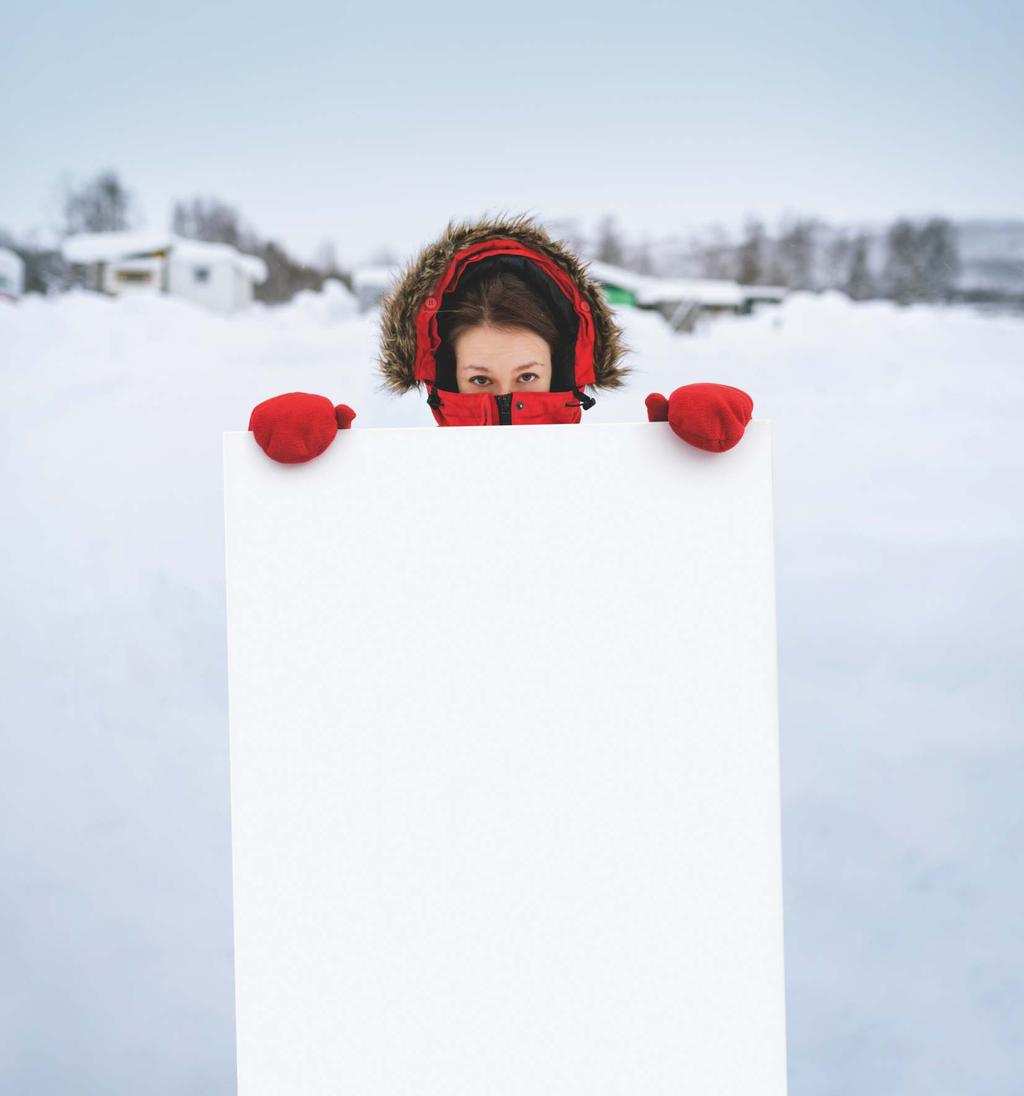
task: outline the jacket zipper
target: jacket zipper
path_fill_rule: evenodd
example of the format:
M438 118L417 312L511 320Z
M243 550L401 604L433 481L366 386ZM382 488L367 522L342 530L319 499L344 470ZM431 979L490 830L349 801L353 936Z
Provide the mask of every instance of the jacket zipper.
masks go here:
M495 396L499 414L498 425L512 425L512 418L511 413L512 407L513 393Z

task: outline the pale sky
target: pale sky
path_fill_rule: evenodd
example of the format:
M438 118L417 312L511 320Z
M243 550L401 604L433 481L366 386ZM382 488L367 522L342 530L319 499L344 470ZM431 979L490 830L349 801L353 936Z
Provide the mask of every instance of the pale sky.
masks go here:
M735 228L751 213L769 220L800 211L851 223L936 213L957 217L1023 217L1024 3L810 3L546 2L351 5L303 0L288 3L153 4L44 2L6 6L0 43L0 147L3 151L0 225L20 234L53 222L62 174L79 180L112 166L139 198L147 226L166 227L173 199L202 193L234 203L258 230L307 258L325 237L335 240L342 263L361 260L382 244L401 254L436 235L448 219L504 210L554 218L576 217L586 229L610 213L631 236L665 235L716 222Z

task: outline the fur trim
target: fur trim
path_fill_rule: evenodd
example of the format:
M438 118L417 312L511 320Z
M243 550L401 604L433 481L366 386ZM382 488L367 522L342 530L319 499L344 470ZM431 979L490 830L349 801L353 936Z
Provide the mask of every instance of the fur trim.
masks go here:
M624 342L600 285L589 275L587 265L562 241L552 239L541 225L528 215L509 216L499 215L474 221L450 222L439 239L422 249L401 271L395 284L381 302L380 347L377 363L385 387L396 393L404 393L420 385L414 378L416 345L416 314L457 253L464 248L494 237L514 239L548 257L568 273L589 305L595 333L594 360L595 389L612 389L621 387L630 370L619 362L633 349Z

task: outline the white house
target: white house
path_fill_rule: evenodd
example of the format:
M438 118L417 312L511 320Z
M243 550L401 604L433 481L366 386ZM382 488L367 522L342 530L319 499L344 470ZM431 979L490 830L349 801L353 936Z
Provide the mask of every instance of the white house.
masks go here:
M675 330L691 330L700 314L748 313L755 302L780 302L787 291L782 287L744 286L731 280L692 278L667 278L641 274L595 260L588 263L590 273L602 286L610 303L660 311Z
M15 300L20 298L24 290L24 262L18 254L6 248L0 248L0 298Z
M229 313L247 307L253 299L255 285L267 279L267 267L261 258L241 253L231 245L192 240L169 233L145 232L106 232L71 236L62 245L63 256L70 265L84 269L84 285L97 291L117 296L129 293L165 293L186 299L215 311Z

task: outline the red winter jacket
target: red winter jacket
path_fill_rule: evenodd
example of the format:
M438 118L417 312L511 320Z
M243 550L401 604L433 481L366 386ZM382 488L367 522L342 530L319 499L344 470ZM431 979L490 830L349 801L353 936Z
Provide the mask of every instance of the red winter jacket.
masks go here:
M382 304L379 370L386 387L396 394L426 387L432 415L440 426L576 423L596 400L585 391L621 388L629 371L620 361L628 350L601 289L575 254L526 216L448 225L442 236L415 256ZM561 336L552 351L552 391L503 394L457 392L454 380L454 362L444 330L445 307L462 288L485 272L514 271L543 298L555 318ZM349 407L309 393L288 393L260 403L253 411L249 425L261 447L276 460L293 464L311 459L327 448L340 428L349 428L356 413ZM668 421L676 433L690 443L715 452L737 444L752 413L752 400L740 389L718 384L691 384L675 390L669 399L654 393L645 401L650 421Z

